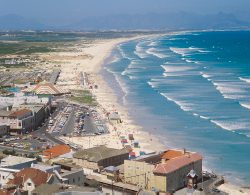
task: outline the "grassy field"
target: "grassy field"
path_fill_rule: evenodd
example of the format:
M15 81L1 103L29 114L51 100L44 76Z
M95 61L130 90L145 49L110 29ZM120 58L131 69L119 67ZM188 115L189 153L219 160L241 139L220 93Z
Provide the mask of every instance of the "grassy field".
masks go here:
M95 99L91 93L87 90L74 90L72 94L73 95L70 99L70 100L81 104L85 104L88 105L93 106L97 105L97 103Z

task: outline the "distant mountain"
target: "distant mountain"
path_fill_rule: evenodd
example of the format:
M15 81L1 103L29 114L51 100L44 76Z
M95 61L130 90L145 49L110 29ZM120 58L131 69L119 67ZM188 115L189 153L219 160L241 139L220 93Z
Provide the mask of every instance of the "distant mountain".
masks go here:
M136 29L156 29L160 30L171 29L194 29L201 28L199 29L216 28L230 28L246 26L250 26L249 22L242 21L232 14L219 13L214 15L202 15L191 13L183 12L178 13L164 14L157 14L133 15L112 15L104 17L94 17L86 18L79 22L66 27L66 28L82 30L93 30L100 29L104 30L113 29L125 30Z
M192 13L184 12L178 12L180 13L157 14L154 13L141 15L113 15L98 17L92 17L86 18L77 23L73 23L69 25L65 26L54 26L52 27L35 20L29 19L16 15L10 15L0 16L0 30L65 30L133 30L138 29L161 30L167 30L190 29L222 29L229 28L250 27L250 22L239 20L236 16L232 14L220 13L212 15L204 15Z
M31 19L27 19L21 16L13 14L8 15L0 16L0 30L39 30L48 28L45 26L47 25L42 24L39 22Z

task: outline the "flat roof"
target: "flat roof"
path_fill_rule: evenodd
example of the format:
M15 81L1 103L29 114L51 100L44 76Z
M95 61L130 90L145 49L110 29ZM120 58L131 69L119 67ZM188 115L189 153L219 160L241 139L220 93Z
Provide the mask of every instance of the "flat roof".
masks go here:
M15 166L13 165L23 164L23 163L36 161L36 159L23 157L17 156L12 156L10 155L6 157L1 160L1 162L0 166L2 167Z

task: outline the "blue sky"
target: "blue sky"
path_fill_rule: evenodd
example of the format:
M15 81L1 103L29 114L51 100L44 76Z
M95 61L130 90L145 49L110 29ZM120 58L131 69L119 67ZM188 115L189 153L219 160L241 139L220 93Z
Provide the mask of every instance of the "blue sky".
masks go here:
M0 15L15 14L28 18L32 18L44 23L53 24L67 24L77 22L84 18L92 16L100 16L118 14L134 14L157 13L179 12L182 11L200 13L206 14L222 12L233 13L241 19L250 21L250 0L0 0Z

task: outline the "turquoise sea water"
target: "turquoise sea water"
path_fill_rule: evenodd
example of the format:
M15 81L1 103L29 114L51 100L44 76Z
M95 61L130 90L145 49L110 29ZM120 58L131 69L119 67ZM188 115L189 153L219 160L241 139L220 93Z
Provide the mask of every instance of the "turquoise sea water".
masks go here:
M222 31L218 32L196 32L184 33L128 42L120 45L113 51L113 61L108 62L103 73L120 98L120 102L130 109L130 113L137 123L143 126L146 130L156 134L161 137L162 142L169 146L197 151L203 154L206 168L224 175L233 182L244 185L250 184L250 31Z

